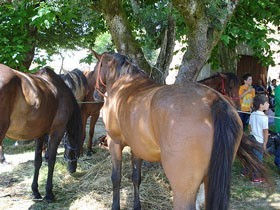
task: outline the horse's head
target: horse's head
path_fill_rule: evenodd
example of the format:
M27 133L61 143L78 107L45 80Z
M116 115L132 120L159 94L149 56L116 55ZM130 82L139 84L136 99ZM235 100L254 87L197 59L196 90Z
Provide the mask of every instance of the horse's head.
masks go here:
M71 174L72 173L76 172L77 165L77 161L79 157L80 153L80 148L75 148L71 147L68 141L67 140L67 136L65 136L65 142L64 146L65 148L64 157L67 162L68 162L68 170Z
M68 166L67 168L70 173L72 173L76 172L77 166L77 162L80 155L81 147L80 149L81 145L79 144L74 146L78 146L76 148L72 147L69 142L69 138L72 138L68 135L70 134L66 132L63 138L64 140L64 149L65 147L64 155L64 159L68 162Z
M218 73L218 74L220 78L221 90L217 90L220 92L238 109L240 109L240 103L239 92L239 88L240 86L238 77L233 73Z
M114 62L114 58L113 54L109 53L104 53L100 55L94 51L93 52L94 56L96 57L98 61L96 65L94 70L95 84L95 88L93 93L93 97L96 102L102 102L104 101L105 93L107 90L107 83L110 75L115 72L111 71L112 68L112 62Z
M219 92L234 106L238 109L240 109L239 89L239 80L237 76L233 73L218 73L208 78L204 79L200 81L199 82L212 88Z

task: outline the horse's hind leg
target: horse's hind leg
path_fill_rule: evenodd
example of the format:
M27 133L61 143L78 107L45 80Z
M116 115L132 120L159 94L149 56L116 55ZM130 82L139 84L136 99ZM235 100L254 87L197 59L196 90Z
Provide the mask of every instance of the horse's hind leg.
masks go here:
M56 160L57 150L61 140L64 134L64 130L63 132L55 132L51 134L50 133L48 148L48 153L49 157L48 162L48 175L46 187L46 194L44 198L47 202L51 202L55 199L54 195L52 191L53 187L53 176L54 168Z
M93 143L93 139L95 127L95 125L98 119L99 115L99 113L92 115L90 121L90 125L89 138L87 148L88 150L87 155L90 156L91 156L93 152L92 147Z
M112 173L111 178L113 186L113 200L112 209L115 210L119 210L120 208L120 186L121 178L122 158L122 152L123 146L119 144L114 143L110 138L108 135L108 144L112 160Z
M139 189L141 182L141 168L143 160L137 157L132 153L131 155L132 165L132 180L134 187L134 209L141 209L141 205L139 195Z
M42 137L40 138L35 140L35 151L34 168L35 166L33 180L31 188L32 188L33 196L34 199L42 199L42 198L38 190L38 181L39 171L41 167L42 163L42 152L44 140L44 137Z

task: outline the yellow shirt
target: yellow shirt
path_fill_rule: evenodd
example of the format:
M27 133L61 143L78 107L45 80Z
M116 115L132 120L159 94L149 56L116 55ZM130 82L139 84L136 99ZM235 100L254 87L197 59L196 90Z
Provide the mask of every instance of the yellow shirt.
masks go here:
M241 111L250 112L251 110L252 105L253 103L253 99L255 96L255 89L253 88L251 92L246 94L244 97L240 99L241 109ZM239 92L239 96L243 94L243 93L249 89L250 88L246 85L242 85L241 87L240 85Z

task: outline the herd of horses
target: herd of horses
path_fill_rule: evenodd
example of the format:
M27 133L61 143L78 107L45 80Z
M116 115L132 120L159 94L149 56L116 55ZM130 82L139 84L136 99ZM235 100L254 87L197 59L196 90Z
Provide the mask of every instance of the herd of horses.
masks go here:
M38 189L38 176L42 161L42 152L45 139L47 139L48 167L45 200L51 203L55 198L53 192L53 175L57 149L64 135L65 150L64 156L68 163L68 169L71 174L76 171L78 158L82 154L87 120L90 115L90 130L87 148L88 152L92 152L92 141L95 123L103 106L103 119L107 134L107 141L112 160L112 168L113 198L112 209L120 209L120 188L122 164L122 151L125 146L131 147L132 173L132 180L134 188L134 209L141 209L139 190L141 179L141 166L143 160L154 162L160 160L173 192L173 203L174 209L195 209L195 201L200 184L205 183L205 209L228 209L232 166L235 156L239 157L243 163L247 165L249 170L256 170L265 177L265 170L252 151L252 147L257 147L243 133L241 121L236 110L240 107L238 95L239 83L236 75L229 73L218 73L204 80L180 85L165 85L159 84L150 79L148 75L126 57L117 53L105 53L101 55L93 52L98 61L93 71L82 72L77 69L64 75L57 75L50 68L46 67L34 74L22 73L0 64L0 163L5 160L2 142L5 136L17 140L36 139L34 164L35 168L32 185L33 199L42 199L41 195Z

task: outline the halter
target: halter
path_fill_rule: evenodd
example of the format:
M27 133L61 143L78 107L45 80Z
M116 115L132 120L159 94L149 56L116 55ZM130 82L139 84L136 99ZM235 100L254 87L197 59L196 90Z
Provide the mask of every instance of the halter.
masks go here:
M73 162L78 160L79 157L77 153L78 149L79 148L74 148L69 145L65 142L64 145L64 147L68 149L70 152L71 150L74 151L75 155L76 156L72 159L71 160L67 153L66 151L64 154L64 159L69 162Z
M98 65L97 72L97 76L96 80L95 89L98 93L104 97L105 97L107 96L100 91L100 87L98 81L105 87L106 87L106 85L103 81L100 74L101 70L101 63L103 59L104 55L105 54L102 54Z
M226 93L225 84L225 79L222 77L221 76L222 81L221 94L226 97L227 97L232 100L234 101L235 100L240 100L239 96L233 97L232 97Z

